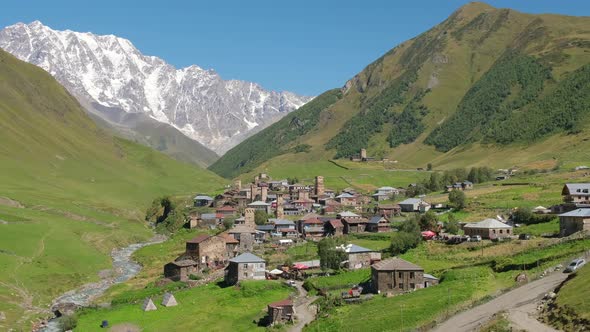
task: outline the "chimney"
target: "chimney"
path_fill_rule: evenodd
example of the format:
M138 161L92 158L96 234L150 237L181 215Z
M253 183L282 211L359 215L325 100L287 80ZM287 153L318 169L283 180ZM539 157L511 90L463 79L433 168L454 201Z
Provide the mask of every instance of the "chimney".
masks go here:
M280 219L284 218L283 195L279 193L278 195L277 193L276 206L276 218Z
M255 209L253 208L246 208L244 213L244 217L245 221L244 222L245 226L250 226L248 227L254 228L256 227L255 220Z
M324 184L324 177L322 176L316 176L315 179L315 194L318 196L324 195L324 189L325 191Z

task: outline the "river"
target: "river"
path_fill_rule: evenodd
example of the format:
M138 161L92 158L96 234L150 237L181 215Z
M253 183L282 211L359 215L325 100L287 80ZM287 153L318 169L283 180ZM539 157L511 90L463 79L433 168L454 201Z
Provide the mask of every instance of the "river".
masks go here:
M118 249L114 249L111 253L113 265L111 276L94 283L86 284L74 290L67 292L54 300L52 304L52 308L68 305L73 305L77 307L87 307L97 298L106 292L113 285L125 282L138 274L141 269L141 265L131 259L134 252L143 247L148 245L160 243L166 240L165 236L157 235L148 242L132 244L126 247ZM62 332L58 320L53 317L46 325L46 326L37 331L44 332Z

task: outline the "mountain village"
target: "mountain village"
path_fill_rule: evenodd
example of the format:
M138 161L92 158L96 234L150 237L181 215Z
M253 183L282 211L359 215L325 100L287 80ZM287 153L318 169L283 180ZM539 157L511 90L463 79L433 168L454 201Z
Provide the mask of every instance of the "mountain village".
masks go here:
M448 204L429 204L424 196L402 199L408 189L383 186L371 194L362 194L350 187L338 192L325 187L323 176L316 176L311 186L287 180L274 180L264 173L260 173L252 182L245 185L237 179L231 188L213 197L202 193L194 196L194 207L201 212L191 212L185 227L191 229L205 229L216 233L200 235L186 242L186 250L173 261L166 264L163 269L164 280L186 282L195 285L203 285L203 277L210 281L223 275L225 285L237 285L246 280L282 280L298 289L299 296L291 297L275 303L269 303L265 325L298 320L298 310L308 311L309 301L303 301L300 295L308 293L300 286L305 279L330 275L319 257L311 260L271 265L260 256L274 251L283 252L288 248L318 242L326 238L339 239L353 234L390 233L397 231L394 220L413 215L423 215L429 212L439 215L453 210ZM371 268L370 279L362 285L352 285L350 290L342 293L341 298L348 302L369 300L375 293L390 297L438 285L440 278L414 263L395 256L384 258L381 251L369 249L352 243L343 243L332 248L339 253L338 268L347 271ZM479 222L458 222L462 236L457 231L450 233L440 221L420 233L422 239L454 245L466 242L489 243L531 239L529 234L514 235L513 229L520 226L513 217L491 216ZM559 215L560 238L590 231L590 183L567 183L562 190L563 202L547 208L539 206L529 212L540 216ZM444 186L444 192L472 190L475 186L470 180ZM516 277L518 281L528 280L525 271ZM495 180L503 180L506 176L499 176Z

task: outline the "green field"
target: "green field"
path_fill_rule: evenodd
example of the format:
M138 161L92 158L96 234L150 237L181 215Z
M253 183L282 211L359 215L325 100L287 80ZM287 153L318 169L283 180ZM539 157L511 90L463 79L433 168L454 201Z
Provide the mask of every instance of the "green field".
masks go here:
M142 327L142 331L177 331L182 330L191 331L197 329L207 331L246 331L259 330L264 331L265 327L258 327L255 322L264 317L267 304L287 298L294 289L279 282L267 281L247 281L241 283L241 287L222 287L214 283L184 291L180 291L173 293L179 304L179 306L166 308L160 305L161 296L152 298L159 310L147 312L141 310L142 299L136 304L116 306L108 310L88 310L80 315L78 325L75 331L101 331L100 324L106 318L111 325L127 323Z
M226 181L210 172L190 164L179 162L151 149L113 136L99 129L85 113L75 99L44 70L20 61L0 50L0 173L0 289L0 309L8 318L0 323L19 329L30 330L32 318L50 315L48 306L52 298L78 286L98 279L98 271L111 268L110 253L113 248L149 239L153 234L144 221L145 211L154 198L165 195L192 195L198 192L221 191Z
M590 286L588 283L590 276L590 264L588 264L576 272L572 280L568 281L558 292L557 303L559 307L566 307L573 310L577 316L583 319L590 320L590 303L589 299L590 293Z

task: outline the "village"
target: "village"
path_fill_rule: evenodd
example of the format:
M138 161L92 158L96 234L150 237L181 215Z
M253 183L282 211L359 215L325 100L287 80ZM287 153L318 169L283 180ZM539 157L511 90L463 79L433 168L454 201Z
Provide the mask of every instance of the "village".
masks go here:
M210 196L201 192L193 198L193 210L186 221L186 228L208 230L208 234L201 234L187 241L184 252L163 267L164 280L201 284L203 278L222 278L225 285L238 285L245 280L283 280L287 284L296 288L299 295L268 304L265 325L298 321L298 311L306 311L314 298L304 301L300 296L308 293L302 286L308 278L330 275L325 271L342 270L351 271L370 268L370 279L363 284L353 285L338 296L345 302L364 301L377 294L390 297L438 285L440 276L434 275L414 262L344 241L354 235L391 234L398 231L397 226L408 216L442 215L453 209L447 204L429 203L424 195L405 197L408 188L380 187L372 194L362 194L350 187L337 192L325 187L323 176L316 176L311 186L287 180L274 180L264 173L255 177L253 182L243 185L239 179L223 193ZM495 243L516 239L525 240L531 239L529 234L515 234L514 229L519 226L517 216L498 216L486 217L478 222L458 222L459 230L446 229L446 224L439 221L420 228L421 241L435 241L450 245L466 242ZM546 215L559 215L559 238L590 230L590 183L567 183L562 188L562 203L549 207L538 206L529 212L541 218ZM332 258L320 257L303 261L268 262L269 253L284 252L290 248L319 244L326 239L330 239ZM469 180L444 186L445 193L473 190L474 184ZM146 299L143 310L157 310L151 299ZM174 295L167 293L165 303L175 302ZM300 316L312 316L316 313L307 312Z

